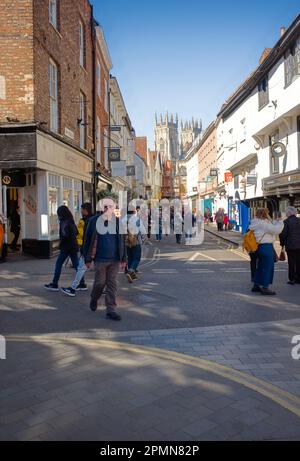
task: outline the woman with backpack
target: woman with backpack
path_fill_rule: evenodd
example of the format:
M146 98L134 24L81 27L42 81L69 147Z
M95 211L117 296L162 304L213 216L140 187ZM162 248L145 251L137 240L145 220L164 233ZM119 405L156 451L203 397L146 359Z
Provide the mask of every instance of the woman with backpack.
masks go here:
M59 291L58 282L60 278L62 267L67 258L70 257L74 268L77 272L78 264L78 249L77 236L78 232L73 216L71 212L65 205L58 207L57 214L59 222L60 252L56 262L55 270L53 280L51 283L44 285L45 288L50 291Z
M268 209L261 208L257 210L255 219L253 219L249 227L254 233L258 248L256 252L257 258L257 269L254 278L254 285L251 292L258 292L264 295L276 295L276 293L268 288L273 283L274 271L274 249L273 245L277 236L283 231L283 222L278 220L272 221L268 213Z

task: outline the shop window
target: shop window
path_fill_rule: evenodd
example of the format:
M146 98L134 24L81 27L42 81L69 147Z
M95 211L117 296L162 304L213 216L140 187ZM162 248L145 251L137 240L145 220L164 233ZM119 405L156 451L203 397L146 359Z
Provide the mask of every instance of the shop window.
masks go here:
M97 119L97 131L96 154L96 159L97 163L101 163L101 133L100 120L98 116Z
M235 175L237 176L234 176L234 187L235 189L239 189L239 175Z
M58 237L59 233L59 225L57 217L57 209L59 205L58 203L59 197L59 191L57 188L49 187L49 223L50 239L54 239Z
M109 103L108 101L109 93L107 80L104 80L104 92L105 90L104 99L104 107L106 112L108 112L109 108Z

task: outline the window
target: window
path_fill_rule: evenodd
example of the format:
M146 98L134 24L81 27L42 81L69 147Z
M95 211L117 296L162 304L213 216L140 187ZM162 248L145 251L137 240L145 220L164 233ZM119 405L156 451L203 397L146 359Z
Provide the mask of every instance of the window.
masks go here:
M83 68L85 65L85 61L84 63L85 57L85 47L84 26L82 22L80 20L79 25L79 38L80 56L80 64Z
M240 122L241 124L241 141L245 140L247 136L246 124L246 120L245 118Z
M97 68L97 88L98 96L101 97L101 67L99 62L98 61Z
M57 30L57 0L49 0L49 21Z
M108 133L106 129L104 131L104 165L107 170L109 168L108 155Z
M234 176L234 187L235 189L239 189L239 175L235 175L237 176Z
M258 87L259 105L259 110L266 106L268 104L269 100L269 92L268 81L268 77L266 77L259 83Z
M294 81L295 77L299 76L300 74L300 37L295 43L287 52L285 55L285 83L286 87L288 86Z
M85 122L86 118L85 109L85 97L83 93L81 91L80 94L80 118L79 116L80 122L80 147L81 149L85 149L86 145L86 131Z
M279 172L279 157L276 157L272 154L271 147L275 142L279 141L279 132L278 130L272 134L269 138L270 152L271 170L271 174L278 174Z
M58 132L58 90L57 67L53 61L50 61L49 66L49 83L50 105L50 130L56 133Z
M98 116L97 119L97 136L96 159L97 163L101 163L101 137L100 124L100 120Z
M104 80L104 89L105 93L104 98L105 98L104 103L104 107L106 112L108 112L108 85L107 80Z

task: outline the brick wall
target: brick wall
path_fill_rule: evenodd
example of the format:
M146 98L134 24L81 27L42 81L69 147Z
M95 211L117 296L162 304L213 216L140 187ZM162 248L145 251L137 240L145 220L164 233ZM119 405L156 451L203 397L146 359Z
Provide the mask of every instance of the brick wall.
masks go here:
M7 122L8 117L22 121L32 121L34 117L33 69L33 15L32 0L2 0L0 11L0 29L1 41L0 64L0 122Z
M74 133L74 142L78 147L80 133L78 122L80 115L80 105L79 101L80 91L85 95L86 103L86 123L90 124L86 128L87 150L91 150L93 142L92 136L93 132L92 122L93 118L92 107L93 66L92 57L91 8L88 0L58 0L59 9L58 31L49 23L49 0L34 0L34 65L35 87L35 121L44 122L45 127L50 129L49 69L49 59L53 60L58 67L59 96L59 133L65 137L65 129L69 130ZM83 69L80 65L79 44L79 20L84 24L85 48L85 64Z
M96 86L96 116L100 118L101 141L101 161L104 166L104 160L105 148L104 150L105 141L104 130L107 129L107 135L109 135L108 129L109 117L109 113L105 109L104 105L105 95L105 80L107 83L107 88L109 88L109 70L106 65L102 52L97 41L96 54L96 76L97 74L97 66L98 62L100 63L101 73L101 87L100 96L99 98L97 90L98 86L97 77L95 82ZM109 145L109 141L107 139L106 143L107 147Z

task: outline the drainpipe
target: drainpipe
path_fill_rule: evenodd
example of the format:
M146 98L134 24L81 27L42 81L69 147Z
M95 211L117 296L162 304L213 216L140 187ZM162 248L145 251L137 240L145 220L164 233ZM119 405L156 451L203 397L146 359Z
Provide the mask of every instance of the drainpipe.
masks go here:
M96 136L96 34L94 20L93 10L93 6L91 4L91 27L92 49L92 73L93 71L92 80L92 119L93 117L92 126L92 135L94 148L93 151L93 173L92 171L93 179L92 177L93 183L93 203L94 211L96 214L97 196L97 187L98 177L96 174L97 170L96 147L97 143Z

